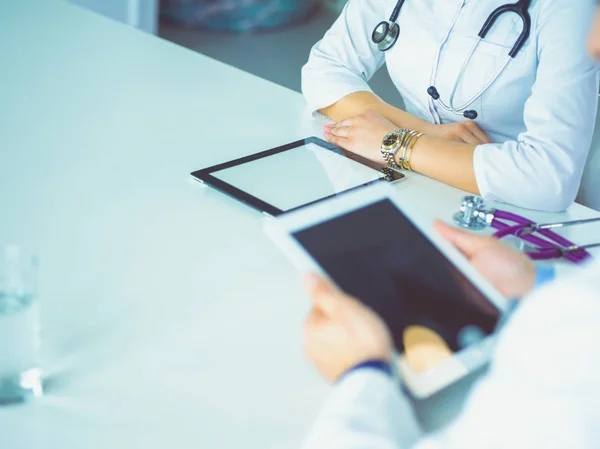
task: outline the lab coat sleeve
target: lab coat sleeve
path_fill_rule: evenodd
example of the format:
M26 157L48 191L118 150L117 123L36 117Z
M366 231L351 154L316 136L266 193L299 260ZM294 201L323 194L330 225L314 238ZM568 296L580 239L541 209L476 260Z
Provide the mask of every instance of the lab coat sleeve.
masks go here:
M303 444L302 449L395 449L412 447L420 437L420 430L407 398L402 394L397 382L384 373L370 369L363 369L348 374L333 389L313 427Z
M572 448L585 449L597 448L600 441L600 332L600 262L578 274L540 288L527 298L504 329L500 337L489 375L474 389L460 417L445 431L420 442L415 449L529 449L533 448L556 449Z
M557 0L543 3L536 18L536 34L530 37L536 39L539 65L531 96L526 103L524 113L526 132L519 135L517 141L477 146L474 155L474 169L479 190L485 199L501 201L532 209L555 211L564 210L575 200L593 135L598 102L598 77L597 66L585 52L587 37L596 6L595 0Z
M384 56L371 41L371 34L377 23L387 18L384 8L387 3L379 0L349 0L339 17L321 40L312 49L307 63L302 70L302 90L309 107L314 111L331 105L349 94L360 91L373 92L367 83L384 62Z

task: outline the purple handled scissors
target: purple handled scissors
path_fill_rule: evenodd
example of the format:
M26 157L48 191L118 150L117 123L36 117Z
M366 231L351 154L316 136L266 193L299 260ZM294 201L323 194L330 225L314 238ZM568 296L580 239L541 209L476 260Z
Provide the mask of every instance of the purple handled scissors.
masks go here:
M486 209L483 199L475 196L468 196L463 198L460 210L453 217L456 224L469 229L478 230L490 226L497 230L493 237L500 238L508 236L514 236L536 246L538 250L525 252L532 260L546 260L564 257L574 263L579 264L584 262L592 256L585 250L600 246L600 242L587 245L577 245L552 230L556 229L596 222L600 222L600 217L596 218L559 223L543 224L537 224L526 218L511 212L493 209ZM533 235L538 232L539 236Z

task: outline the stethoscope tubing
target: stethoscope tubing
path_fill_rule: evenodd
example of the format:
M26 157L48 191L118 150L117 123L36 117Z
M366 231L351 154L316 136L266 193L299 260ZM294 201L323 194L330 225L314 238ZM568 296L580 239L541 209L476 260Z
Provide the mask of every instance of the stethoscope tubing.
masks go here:
M568 254L572 253L576 251L580 251L600 247L600 243L594 243L596 244L591 244L574 247L560 248L560 247L539 249L538 251L527 253L528 256L533 260L551 260L560 258L564 258ZM587 258L580 261L580 263L584 263L587 259Z
M478 113L474 110L467 110L473 103L483 96L502 74L508 65L517 55L530 36L531 32L531 17L528 11L532 0L518 0L514 3L509 3L496 8L489 16L478 34L478 38L461 68L460 72L455 81L448 103L443 101L435 85L437 74L437 65L439 64L441 48L437 55L436 69L432 72L431 85L427 90L433 100L439 102L440 106L445 110L472 120L477 119ZM500 71L474 96L461 107L455 107L454 102L455 96L467 67L480 43L487 35L501 16L506 13L513 13L518 15L522 22L523 28ZM381 51L387 51L395 45L399 34L399 28L397 21L405 0L398 0L387 22L380 22L375 28L372 34L372 39ZM463 5L461 5L453 22L442 42L442 47L447 40L451 30L457 20Z
M525 253L533 260L547 260L562 257L576 264L581 264L592 256L586 251L582 249L575 251L565 252L561 252L561 249L575 246L574 244L555 233L551 231L551 235L544 235L544 237L554 240L555 244L534 235L528 235L517 237L540 248L540 251L530 251ZM492 226L498 230L494 235L495 238L502 238L508 236L515 236L519 231L523 229L522 225L516 225L512 226L499 221L493 221Z
M405 1L406 0L399 0L396 4L396 5L390 16L389 21L390 22L395 22L398 20L399 14L402 8Z
M492 223L492 227L498 230L493 236L499 239L511 235L515 235L527 225L532 225L536 223L526 218L507 211L496 210L494 216ZM569 247L576 246L573 242L548 229L541 229L536 231L541 235L552 241L552 242L533 235L527 235L519 236L519 238L546 250L558 250ZM591 257L590 253L582 249L576 251L563 253L562 256L576 264L581 264ZM536 255L536 252L531 252L527 254L534 260L542 260L542 253ZM512 226L499 220L504 220L511 221L518 224ZM546 256L545 259L550 258Z

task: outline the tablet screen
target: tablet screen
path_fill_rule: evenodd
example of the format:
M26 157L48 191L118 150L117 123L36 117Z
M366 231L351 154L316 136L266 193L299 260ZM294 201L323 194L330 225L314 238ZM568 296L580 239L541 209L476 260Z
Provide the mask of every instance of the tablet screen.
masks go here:
M381 171L366 166L339 153L312 143L306 143L288 150L212 172L212 176L281 210L287 211L377 180L382 177Z
M316 261L338 286L370 307L381 316L391 330L396 347L400 352L404 352L405 329L418 327L428 329L442 338L451 350L455 352L477 342L494 331L500 312L418 229L391 201L386 199L292 234L297 241Z

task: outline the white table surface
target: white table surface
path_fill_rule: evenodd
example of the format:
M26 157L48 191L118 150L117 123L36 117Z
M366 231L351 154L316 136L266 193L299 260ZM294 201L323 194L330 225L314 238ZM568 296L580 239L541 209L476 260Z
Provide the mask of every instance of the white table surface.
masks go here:
M45 398L29 403L0 409L0 448L242 448L278 449L297 446L329 389L302 357L300 327L309 307L296 271L261 232L263 216L195 183L187 177L190 171L314 134L301 95L63 2L21 0L0 4L0 244L19 243L39 254L46 368L52 373ZM449 219L463 193L417 175L397 185L397 193L422 204L422 213ZM593 211L575 205L565 214L526 213L541 221L592 216ZM599 226L577 229L578 240L599 235ZM453 409L452 403L441 403L442 409Z

